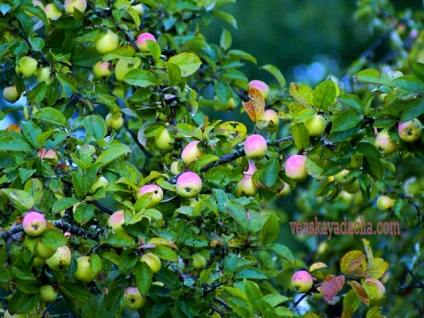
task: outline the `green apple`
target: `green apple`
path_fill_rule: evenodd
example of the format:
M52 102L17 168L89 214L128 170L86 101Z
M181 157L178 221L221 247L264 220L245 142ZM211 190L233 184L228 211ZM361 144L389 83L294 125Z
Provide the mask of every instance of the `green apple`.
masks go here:
M375 147L381 152L383 156L387 156L392 154L399 150L400 146L399 144L398 144L390 138L388 130L385 130L385 129L380 132L377 135L375 139Z
M124 210L118 210L109 216L108 222L107 222L109 227L111 227L114 231L115 232L123 232L124 230L122 226L123 225L125 224Z
M192 264L195 269L200 269L205 267L207 263L207 261L205 257L201 254L200 253L196 253L192 255L192 260L193 258Z
M182 161L181 161L175 160L177 161L173 161L171 164L170 170L172 174L177 175L182 172L183 165Z
M357 192L360 188L360 185L358 180L356 179L350 182L346 182L342 184L343 189L347 192L351 194L353 194Z
M148 45L147 42L148 40L156 42L156 39L154 35L150 33L142 33L137 37L136 44L138 48L142 51L149 51Z
M46 262L46 260L41 258L37 256L35 256L33 260L33 267L38 267L43 266Z
M181 197L190 198L196 197L200 192L202 188L202 180L196 173L189 171L181 174L178 178L176 184L176 190L177 192Z
M257 194L258 188L255 182L253 177L249 175L245 175L241 180L239 180L236 186L236 194L238 197L243 196L254 196Z
M256 160L261 159L266 156L267 148L267 143L264 137L260 135L256 134L253 134L246 138L245 142L244 143L244 149L246 157L250 159L254 159Z
M184 162L184 163L188 165L192 163L193 162L198 161L201 157L205 155L204 151L198 147L199 141L192 141L184 148L181 154L181 158Z
M57 298L58 294L58 290L54 287L51 285L42 285L40 288L39 292L40 296L40 301L44 303L49 303L54 302Z
M73 275L75 279L84 283L88 283L92 282L98 273L97 271L93 271L92 269L91 262L91 257L89 256L80 256L77 260L77 269L74 273L74 275Z
M54 3L50 3L49 5L48 3L44 9L46 15L48 19L53 20L57 20L62 14L62 13Z
M12 103L16 102L19 98L20 96L15 85L13 85L5 88L4 88L3 92L3 96L5 100L11 103Z
M316 114L309 118L305 121L305 125L308 131L310 136L318 136L322 134L325 131L326 127L326 122L325 118L321 115Z
M18 75L23 77L24 78L28 78L30 77L36 72L38 64L37 60L31 57L27 56L24 56L19 59L18 65L16 65L15 70Z
M37 80L39 83L44 82L47 84L45 85L49 85L54 82L52 81L54 80L52 76L51 78L51 72L50 67L43 67L37 70Z
M43 214L35 211L31 211L25 215L23 219L22 224L24 231L27 235L34 237L40 236L45 230L47 225L45 217Z
M56 249L53 249L47 246L40 241L38 241L36 245L35 252L36 256L42 259L47 259L51 257L56 251Z
M277 192L277 196L279 197L283 197L288 195L289 193L290 195L291 190L290 185L284 182L283 185L283 187Z
M140 3L141 4L132 5L131 8L133 8L136 13L140 16L142 16L144 13L144 8L142 4Z
M124 125L124 120L123 116L121 112L114 112L106 115L105 119L107 126L109 129L118 130Z
M144 186L139 189L138 197L139 197L147 193L151 193L149 204L145 207L149 208L152 208L156 206L162 201L163 197L163 191L161 187L157 185L153 184L149 184Z
M91 193L95 193L97 189L102 188L106 188L108 184L108 180L103 176L100 176L94 183L90 189Z
M72 255L71 251L68 246L64 245L64 246L59 247L53 255L45 261L51 270L56 271L67 269L71 263L71 259Z
M74 11L77 10L83 13L86 11L87 5L87 1L85 0L65 0L64 5L65 12L71 15L73 15Z
M147 301L145 296L141 295L137 287L129 287L125 289L124 294L124 303L127 307L131 309L138 310L140 309L145 305Z
M291 282L292 286L296 292L300 293L304 293L309 291L312 287L313 283L313 279L309 272L302 270L294 273L291 279Z
M399 123L398 128L399 138L407 142L413 142L417 140L421 137L422 124L421 121L416 118L404 123Z
M366 284L373 285L377 287L377 292L374 297L374 298L371 299L371 304L373 304L377 303L384 297L386 290L384 285L378 280L374 278L368 278L363 282Z
M358 169L362 167L363 165L363 154L359 153L356 153L352 155L351 159L351 163L350 168L353 169Z
M253 80L248 83L248 88L253 87L257 89L261 92L263 98L266 99L269 97L269 91L270 91L269 87L265 82L258 80Z
M161 261L159 257L152 253L146 253L141 256L140 259L141 262L145 262L151 269L153 273L156 273L160 271L161 267Z
M139 67L142 61L138 59L131 63L124 60L125 59L119 59L115 67L115 75L117 80L120 81L124 81L125 75L130 71Z
M97 39L95 42L95 47L98 52L102 54L104 54L110 52L114 50L118 47L119 43L119 39L117 34L112 31L108 29L106 33L102 33Z
M377 200L377 206L380 210L384 211L388 211L392 209L394 205L395 201L391 198L385 195L381 195Z
M96 79L100 79L109 78L112 74L113 72L111 68L111 64L109 62L105 62L99 61L93 67L93 73Z
M306 179L308 175L306 168L306 156L302 155L292 155L286 160L285 167L285 172L287 176L288 177L296 181L301 181Z
M165 151L169 151L173 149L174 148L174 144L173 144L175 140L171 135L168 130L167 127L164 127L159 130L159 132L155 135L154 139L156 147L160 150Z

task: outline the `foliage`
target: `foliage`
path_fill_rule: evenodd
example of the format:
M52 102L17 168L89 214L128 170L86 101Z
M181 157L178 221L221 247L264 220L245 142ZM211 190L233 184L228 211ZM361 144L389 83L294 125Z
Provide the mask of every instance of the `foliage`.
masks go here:
M409 59L403 52L382 64L363 57L348 71L354 74L352 86L331 77L312 88L304 83L287 83L279 68L269 64L260 67L275 78L265 99L260 90L250 86L242 67L247 63L256 63L256 58L247 52L232 47L232 35L226 28L221 33L219 44L209 43L199 30L216 17L236 27L236 19L221 8L228 0L179 1L175 0L142 1L142 9L129 1L91 1L71 13L68 3L53 2L61 16L51 16L45 1L15 0L0 4L0 28L4 31L0 43L1 87L15 86L22 99L12 104L4 98L1 119L12 113L20 119L0 132L1 203L0 261L5 265L0 274L1 304L8 312L38 317L68 314L110 317L132 315L127 299L128 287L136 287L141 295L140 317L300 317L298 306L303 299L310 298L311 308L306 317L318 317L317 313L336 311L337 316L381 317L397 310L389 301L398 299L394 288L387 288L385 300L377 302L378 287L368 282L370 278L394 285L389 268L401 261L376 243L372 252L373 238L354 239L325 233L310 238L318 245L310 248L310 256L299 257L279 237L280 225L289 228L275 207L275 197L293 191L283 202L295 202L302 212L289 218L309 224L317 215L330 222L363 217L368 223L348 228L352 236L376 221L401 222L409 245L404 262L412 269L421 262L418 228L421 224L424 201L423 178L417 173L414 180L404 171L424 158L421 124L417 141L403 140L397 124L424 118L424 64ZM308 270L315 279L313 288L298 298L290 286L290 276L301 267ZM266 137L267 153L248 161L245 156L245 140L255 133ZM21 225L28 211L40 211L47 220L47 229L37 237ZM293 154L306 155L307 180L287 177L287 158ZM97 51L96 44L111 29L119 38L119 47ZM52 285L60 296L48 305L40 300L41 286ZM364 0L357 12L357 18L379 18L373 5ZM53 264L57 248L68 246L71 252L70 264ZM321 135L310 133L310 120L321 114L327 122ZM383 193L395 202L384 211L379 211L376 201ZM375 139L384 130L396 147L389 149ZM202 182L179 179L187 170L200 175ZM37 72L26 75L29 67L23 56L37 60ZM190 144L194 159L182 160L181 151ZM265 109L276 110L280 124L265 117ZM156 38L140 45L138 35L148 32ZM210 119L228 111L235 116L230 120ZM252 121L244 124L237 116L246 111ZM140 192L141 186L156 184L153 192ZM421 45L420 36L413 36L413 50ZM100 76L93 68L99 61L104 68ZM327 250L331 240L339 242L332 252ZM149 252L154 265L140 259ZM190 195L196 187L201 187L200 195ZM395 279L405 279L393 269ZM176 187L182 182L187 194ZM399 18L393 8L391 18ZM195 150L192 142L199 141Z

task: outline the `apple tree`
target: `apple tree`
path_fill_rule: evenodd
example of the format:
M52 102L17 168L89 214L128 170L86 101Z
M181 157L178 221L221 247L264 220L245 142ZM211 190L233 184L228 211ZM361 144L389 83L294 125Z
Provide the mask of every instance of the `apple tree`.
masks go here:
M257 59L246 51L232 47L232 35L226 28L220 31L220 43L207 42L201 28L218 18L235 27L236 19L224 9L229 0L92 1L80 0L53 1L9 0L0 4L0 81L3 94L0 117L10 123L0 131L0 261L4 265L0 273L0 307L6 317L151 317L317 317L319 313L345 317L382 317L396 313L403 295L396 286L413 289L423 285L415 269L421 261L419 227L422 223L424 176L412 172L423 163L424 68L416 54L424 44L420 31L421 17L384 5L388 1L360 2L355 18L373 20L377 32L392 35L384 39L395 53L390 59L376 60L362 55L346 72L346 78L331 77L312 88L304 83L287 83L280 69L268 63L260 68L273 76L272 83L247 78L242 66ZM390 238L367 231L359 238L360 224L344 236L290 234L289 220L310 223L316 217L335 222L365 220L371 223L396 220L402 224L403 236ZM307 253L294 251L289 240L301 240ZM411 313L418 314L424 304L409 303ZM404 259L388 248L404 249ZM404 268L419 285L409 284ZM383 8L390 13L386 16L377 13ZM404 271L391 267L401 265Z

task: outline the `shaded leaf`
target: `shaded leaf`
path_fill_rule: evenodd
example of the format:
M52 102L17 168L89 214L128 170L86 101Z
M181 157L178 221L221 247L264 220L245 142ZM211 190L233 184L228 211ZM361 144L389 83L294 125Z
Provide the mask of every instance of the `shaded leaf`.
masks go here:
M328 275L324 280L322 283L321 287L321 291L326 302L330 302L344 286L345 280L344 276L340 275L338 276L332 275Z

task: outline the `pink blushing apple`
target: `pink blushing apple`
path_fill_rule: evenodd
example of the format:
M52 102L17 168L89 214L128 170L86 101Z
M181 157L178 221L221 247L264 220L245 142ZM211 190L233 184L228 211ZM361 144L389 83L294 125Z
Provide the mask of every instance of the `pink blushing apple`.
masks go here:
M248 170L247 170L243 172L245 175L249 175L252 176L257 170L257 168L254 161L252 160L248 160Z
M156 42L156 40L155 36L150 33L142 33L137 37L136 44L138 48L142 51L149 51L147 40L153 41Z
M264 137L260 135L256 134L253 134L246 139L244 145L244 150L247 158L252 159L262 159L265 155L267 151L267 143Z
M285 166L285 172L288 177L296 181L301 181L307 178L308 174L306 168L306 156L302 155L291 155L287 160Z
M122 232L123 230L122 225L125 224L124 212L123 210L119 210L110 215L107 224L108 222L108 226L112 228L115 232Z
M248 88L253 87L257 89L261 92L263 98L266 99L268 98L269 94L269 87L265 82L258 80L253 80L248 83Z
M148 208L152 208L156 206L162 201L163 197L163 191L161 187L157 185L153 184L149 184L144 186L139 189L139 196L149 193L151 194L149 203L146 207Z
M313 279L309 272L302 270L294 273L291 280L292 285L296 292L303 293L308 292L312 287L313 283Z
M398 128L399 138L407 142L413 142L417 140L421 137L422 124L421 121L416 118L410 121L402 123L399 123Z
M192 141L184 148L181 154L181 158L184 162L184 163L188 165L189 164L196 161L205 154L204 151L198 148L199 141Z
M31 211L25 215L22 224L24 230L27 235L32 236L34 237L39 236L45 231L47 224L46 225L46 220L43 214L40 213L35 211Z
M202 180L196 173L189 171L181 174L178 178L176 184L176 190L179 195L186 198L191 198L197 196L200 192L202 188Z

